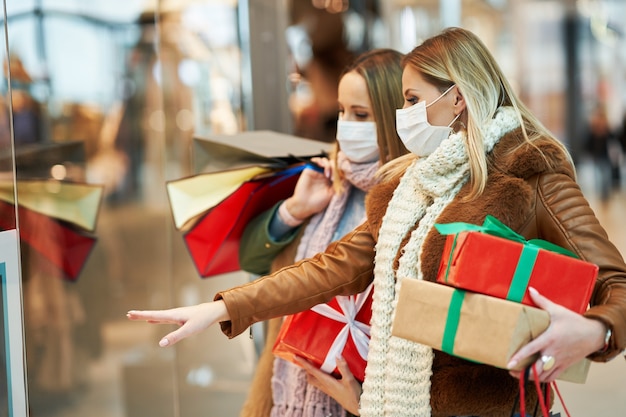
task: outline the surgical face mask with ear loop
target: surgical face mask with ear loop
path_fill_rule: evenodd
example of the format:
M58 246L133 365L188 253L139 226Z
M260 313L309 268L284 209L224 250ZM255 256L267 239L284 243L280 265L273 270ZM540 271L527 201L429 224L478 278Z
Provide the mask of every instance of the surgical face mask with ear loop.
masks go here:
M379 151L377 139L377 132L376 123L372 121L363 121L365 122L337 120L337 133L336 137L340 148L345 155L351 162L358 163L371 162L377 160L379 156Z
M425 157L431 154L441 143L445 139L451 134L453 130L450 126L460 117L460 113L446 126L434 126L429 123L427 119L427 108L435 103L447 94L454 86L454 84L428 105L423 101L415 104L407 108L396 110L396 127L398 135L407 149L419 157Z

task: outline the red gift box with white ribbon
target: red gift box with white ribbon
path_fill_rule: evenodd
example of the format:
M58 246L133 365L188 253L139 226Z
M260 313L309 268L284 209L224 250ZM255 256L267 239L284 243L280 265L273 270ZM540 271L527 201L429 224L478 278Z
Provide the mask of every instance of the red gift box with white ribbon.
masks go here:
M372 302L373 283L364 292L350 296L338 296L326 304L319 304L309 310L286 317L282 325L273 349L274 355L294 363L294 357L298 356L307 360L325 372L340 377L336 364L336 358L340 356L344 358L355 378L362 382L364 378L370 335L371 306Z

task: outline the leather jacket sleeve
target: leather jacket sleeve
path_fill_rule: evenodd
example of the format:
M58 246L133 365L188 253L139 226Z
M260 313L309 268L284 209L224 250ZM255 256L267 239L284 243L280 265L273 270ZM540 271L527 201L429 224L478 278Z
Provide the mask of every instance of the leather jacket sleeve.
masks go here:
M252 282L217 294L215 300L223 299L232 320L220 323L223 332L230 338L237 336L253 323L306 310L318 304L327 302L337 295L351 295L364 291L373 279L374 255L375 242L366 222L340 240L329 245L325 252L282 269L272 274L258 279Z
M524 236L535 236L549 241L573 251L583 260L599 265L599 272L588 310L583 314L587 317L600 320L612 330L612 336L607 350L601 353L592 354L590 358L597 361L607 361L618 355L626 346L626 267L623 257L615 246L610 242L606 232L599 222L577 184L566 175L558 174L550 174L533 177L531 182L535 183L537 205L536 209L535 224L528 224L523 232Z

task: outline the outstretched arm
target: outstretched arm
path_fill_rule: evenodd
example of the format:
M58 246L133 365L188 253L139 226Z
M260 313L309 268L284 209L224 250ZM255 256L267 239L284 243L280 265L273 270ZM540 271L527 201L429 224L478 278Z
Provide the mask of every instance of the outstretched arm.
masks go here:
M158 344L162 347L172 345L183 339L206 329L218 321L226 321L230 319L229 315L224 302L220 300L214 302L204 303L196 305L163 310L146 310L144 311L132 310L127 313L127 317L131 320L136 321L145 321L156 324L178 324L180 327L162 338Z
M284 268L274 274L262 277L252 282L216 294L214 302L165 310L129 311L126 316L131 320L142 320L150 323L169 324L177 324L181 327L160 341L160 346L167 346L205 329L219 321L224 333L231 338L241 333L253 323L302 311L310 308L317 304L330 301L334 296L356 294L365 290L373 278L374 241L365 222L341 240L330 245L325 252L314 257Z

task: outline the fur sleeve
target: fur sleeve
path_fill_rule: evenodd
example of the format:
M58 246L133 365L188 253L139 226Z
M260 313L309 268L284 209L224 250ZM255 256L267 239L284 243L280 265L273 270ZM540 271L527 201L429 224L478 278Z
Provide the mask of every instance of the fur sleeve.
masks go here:
M387 207L395 189L399 183L399 179L395 180L385 181L373 187L366 196L365 203L366 211L370 232L376 241L378 240L378 235Z

